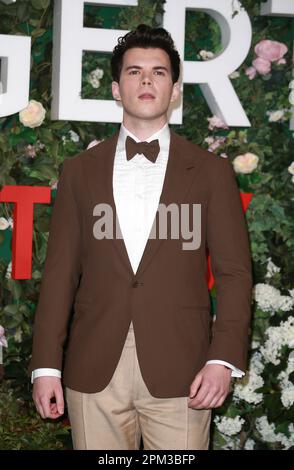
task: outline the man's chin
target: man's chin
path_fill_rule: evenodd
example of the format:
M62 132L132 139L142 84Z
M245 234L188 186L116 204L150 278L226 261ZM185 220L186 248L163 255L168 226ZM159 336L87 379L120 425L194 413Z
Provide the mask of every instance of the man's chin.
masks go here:
M140 112L140 110L136 110L136 113L132 113L132 117L136 119L145 120L153 120L158 118L166 114L164 111L160 112L158 110L156 111L149 110L148 112L145 110Z

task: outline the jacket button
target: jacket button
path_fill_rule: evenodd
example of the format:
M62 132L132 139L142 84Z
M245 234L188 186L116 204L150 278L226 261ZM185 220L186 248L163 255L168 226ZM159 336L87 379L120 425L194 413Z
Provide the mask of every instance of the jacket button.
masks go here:
M139 286L143 285L143 282L140 282L136 280L136 282L135 280L132 284L132 287L135 288Z

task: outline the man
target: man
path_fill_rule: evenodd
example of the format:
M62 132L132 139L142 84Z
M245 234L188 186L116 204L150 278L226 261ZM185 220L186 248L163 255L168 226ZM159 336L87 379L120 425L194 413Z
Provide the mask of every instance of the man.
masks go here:
M103 142L64 162L51 221L49 241L34 329L33 351L30 369L34 383L33 396L38 411L43 418L57 418L65 412L61 380L62 356L72 305L74 310L65 357L63 377L75 449L139 449L141 435L145 449L207 449L209 444L209 429L212 409L221 406L229 392L231 376L242 376L245 371L252 287L251 264L246 225L233 169L228 159L217 157L171 131L167 123L167 113L170 103L178 99L180 91L178 83L180 60L169 33L163 29L140 25L117 42L111 62L113 78L112 91L114 99L123 103L123 121L118 133ZM188 206L188 215L200 206L201 212L197 225L200 241L195 249L184 249L185 238L181 229L176 237L151 236L156 221L162 222L159 207L182 209ZM207 248L210 254L217 292L217 314L211 334L207 277ZM173 219L166 217L165 222L168 236L175 229ZM109 228L109 220L116 221L116 229ZM180 221L185 223L185 211Z

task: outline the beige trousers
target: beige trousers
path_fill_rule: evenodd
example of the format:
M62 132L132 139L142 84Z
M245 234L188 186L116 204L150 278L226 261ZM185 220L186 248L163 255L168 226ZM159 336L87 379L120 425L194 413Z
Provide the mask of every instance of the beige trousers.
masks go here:
M211 415L211 410L196 410L188 407L188 397L160 398L153 397L148 390L141 374L137 356L133 326L132 322L124 346L118 365L110 382L102 391L95 393L83 393L66 388L65 392L72 432L72 436L74 449L81 450L140 450L140 441L142 436L144 450L204 450L208 449Z

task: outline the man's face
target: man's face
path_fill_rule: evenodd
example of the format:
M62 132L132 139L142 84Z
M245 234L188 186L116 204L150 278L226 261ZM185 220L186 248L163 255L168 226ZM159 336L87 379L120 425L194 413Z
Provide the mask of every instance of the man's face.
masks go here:
M179 83L173 84L170 61L168 54L163 50L159 48L131 48L124 53L122 68L119 83L112 81L112 91L114 99L122 101L124 112L124 118L128 117L132 119L147 120L154 120L166 115L170 103L176 100L179 95Z

